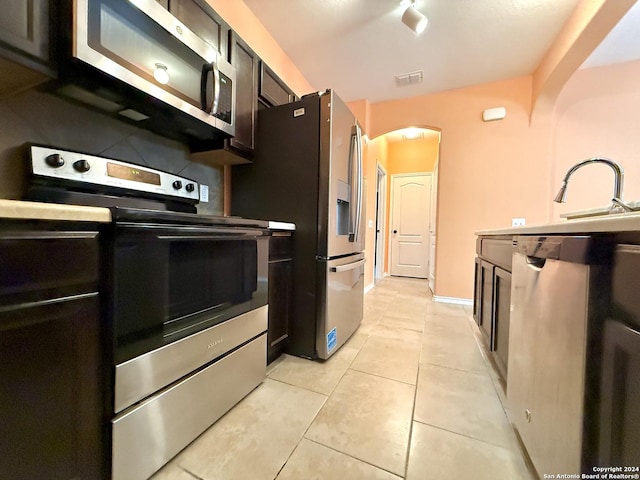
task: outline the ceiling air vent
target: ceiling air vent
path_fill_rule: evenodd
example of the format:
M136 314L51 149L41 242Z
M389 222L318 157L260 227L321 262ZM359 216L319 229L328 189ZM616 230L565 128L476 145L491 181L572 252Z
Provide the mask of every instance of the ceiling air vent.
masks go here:
M423 79L423 71L417 71L409 73L397 75L395 77L395 82L397 87L413 85L417 84L422 83Z

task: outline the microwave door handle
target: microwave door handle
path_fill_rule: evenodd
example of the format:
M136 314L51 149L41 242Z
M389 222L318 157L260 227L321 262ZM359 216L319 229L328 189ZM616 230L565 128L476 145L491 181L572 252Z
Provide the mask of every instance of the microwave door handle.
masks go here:
M217 61L212 63L212 67L214 80L213 89L213 106L211 111L211 115L216 115L218 112L220 93L220 73Z
M216 62L212 62L204 65L203 67L201 79L201 104L202 110L212 115L217 114L220 92L220 73ZM208 81L210 73L213 78L213 83L210 90ZM208 97L210 97L212 101L207 101Z
M208 82L209 74L213 74L213 64L207 64L209 63L203 65L201 79L201 109L209 114L214 107L207 101L208 95ZM211 98L214 99L215 87L214 90L211 94Z

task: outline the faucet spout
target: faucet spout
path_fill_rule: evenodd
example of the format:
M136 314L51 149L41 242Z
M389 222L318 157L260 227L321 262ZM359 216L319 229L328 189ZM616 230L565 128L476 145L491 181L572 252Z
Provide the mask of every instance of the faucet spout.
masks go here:
M557 203L564 203L566 200L566 193L568 182L573 173L585 165L596 163L602 163L611 167L614 172L614 190L613 197L622 201L622 192L623 188L624 172L621 166L616 162L607 158L591 158L582 161L576 164L569 169L564 177L562 185L554 200Z

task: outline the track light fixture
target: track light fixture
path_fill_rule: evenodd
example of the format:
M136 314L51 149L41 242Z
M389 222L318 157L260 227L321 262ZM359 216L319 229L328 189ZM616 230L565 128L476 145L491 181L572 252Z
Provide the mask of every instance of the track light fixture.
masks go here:
M404 12L402 16L402 22L417 34L419 34L423 32L427 26L428 22L428 18L416 9L415 0L412 0L411 3Z

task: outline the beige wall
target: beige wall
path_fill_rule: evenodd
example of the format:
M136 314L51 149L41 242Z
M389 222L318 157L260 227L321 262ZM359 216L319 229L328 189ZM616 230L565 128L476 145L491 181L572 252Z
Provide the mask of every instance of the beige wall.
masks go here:
M639 99L635 84L637 66L617 67L609 73L605 70L579 72L567 80L576 68L634 1L609 2L594 0L581 4L533 75L408 99L370 104L365 100L349 103L371 140L366 149L366 219L375 221L375 161L392 162L388 144L376 137L393 130L410 126L441 130L438 207L437 296L472 299L475 230L509 226L513 217L525 217L528 224L544 223L556 217L561 211L579 209L607 203L610 173L596 170L579 172L569 187L569 204L565 207L555 207L552 199L567 168L580 159L595 155L608 155L620 161L627 170L626 199L640 199L639 166L634 165L639 140L633 126L638 125ZM297 94L302 94L314 89L242 1L208 0L213 7ZM373 229L367 228L367 263L365 279L367 285L373 282ZM506 107L507 113L505 120L487 123L481 120L482 110L494 107ZM608 176L605 183L598 177Z
M550 186L549 177L550 159L544 154L549 125L530 127L529 114L531 95L531 76L514 79L402 100L371 104L371 133L373 137L408 125L439 129L442 133L439 168L438 244L436 268L437 295L471 300L473 289L473 268L476 230L509 225L512 217L525 217L529 223L541 223L548 220L548 210L539 207L548 203ZM491 122L482 122L482 110L498 106L506 107L507 113L505 120Z
M365 287L374 284L375 242L376 207L377 181L377 163L381 164L384 169L388 170L388 153L389 145L386 138L383 136L372 140L367 141L363 150L365 167L364 169L365 183L365 220L367 225L365 243ZM370 228L368 227L370 220L375 227Z
M553 147L555 151L552 178L552 187L554 195L560 186L566 172L572 165L584 159L597 156L608 157L618 162L625 170L624 198L629 201L640 200L640 81L640 61L636 61L604 67L580 70L568 81L557 102L554 118L554 130ZM571 177L567 191L567 202L563 204L551 203L552 217L558 217L560 213L573 212L590 208L610 205L613 192L613 172L607 165L589 165L574 173Z
M299 96L317 90L306 79L262 24L242 0L207 0L212 7L230 26L285 83Z
M416 139L408 141L389 142L388 174L396 174L420 172L432 172L438 157L439 141L437 134L421 139Z

